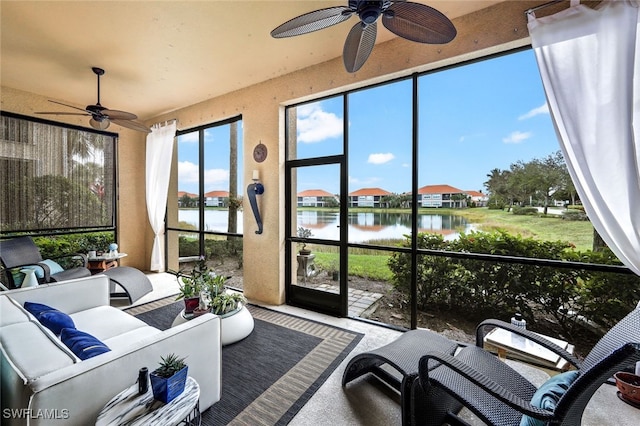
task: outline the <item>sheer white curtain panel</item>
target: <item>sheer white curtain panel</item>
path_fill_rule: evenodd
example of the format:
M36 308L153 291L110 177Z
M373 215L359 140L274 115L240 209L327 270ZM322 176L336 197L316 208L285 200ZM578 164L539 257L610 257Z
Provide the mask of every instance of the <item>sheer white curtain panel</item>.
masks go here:
M551 16L539 18L530 13L528 26L551 114L568 169L586 212L596 230L619 259L640 276L640 82L639 1L624 0L614 1L605 0L594 10L573 0L571 7Z
M146 201L149 221L154 233L154 239L150 262L150 271L165 272L165 257L164 253L165 237L165 216L167 200L174 141L176 130L176 120L164 125L157 124L151 127L151 133L147 135L146 148Z

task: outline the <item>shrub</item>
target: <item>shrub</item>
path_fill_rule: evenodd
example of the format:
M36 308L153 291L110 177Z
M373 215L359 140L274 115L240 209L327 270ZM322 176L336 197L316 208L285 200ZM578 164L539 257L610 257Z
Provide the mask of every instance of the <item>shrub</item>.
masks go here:
M564 212L563 213L562 217L564 220L579 221L585 221L589 219L584 211L585 210L569 209Z
M72 234L42 237L33 237L34 242L38 247L43 259L53 258L74 253L86 253L90 250L98 250L107 251L109 244L115 241L114 232L109 231L97 232L77 234ZM73 261L68 259L61 259L59 263L66 268L70 267Z
M533 207L522 207L514 206L513 211L512 211L514 215L538 215L539 213L537 208Z
M551 320L569 337L583 331L582 325L575 321L576 314L583 316L604 330L608 329L633 309L640 298L640 277L632 274L619 274L539 265L517 259L512 261L465 259L442 255L419 255L417 269L417 307L422 310L429 308L454 308L472 315L507 319L518 310L532 323ZM567 260L599 264L621 264L608 248L601 252L576 252L572 244L561 241L539 241L498 231L493 233L475 232L462 235L455 241L444 241L440 235L418 234L418 249L446 252L461 252L508 256L516 258L534 259ZM411 255L407 253L395 253L389 257L388 266L394 276L393 283L398 290L408 295L410 291L411 273ZM411 242L407 235L401 246L409 247Z

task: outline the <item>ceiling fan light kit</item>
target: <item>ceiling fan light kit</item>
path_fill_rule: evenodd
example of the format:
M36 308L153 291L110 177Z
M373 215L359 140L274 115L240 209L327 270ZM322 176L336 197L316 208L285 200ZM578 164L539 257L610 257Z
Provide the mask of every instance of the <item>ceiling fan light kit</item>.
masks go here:
M100 104L100 76L104 75L105 71L97 67L92 67L93 72L97 75L97 101L95 105L88 105L84 109L51 100L48 101L84 112L80 113L72 112L36 112L36 114L69 115L91 116L89 123L92 128L99 130L106 130L112 122L123 127L142 132L148 133L152 132L148 127L141 123L133 121L137 119L136 115L128 112L108 109Z
M410 1L374 0L348 0L348 6L339 6L321 9L301 15L286 22L271 31L272 37L279 38L290 37L309 33L335 25L348 19L354 14L358 16L360 20L350 31L345 42L343 53L343 59L346 70L351 73L358 71L367 60L374 46L377 33L377 22L382 16L382 23L390 31L400 37L416 42L432 44L446 44L455 38L457 32L452 22L443 14L437 10L428 6Z

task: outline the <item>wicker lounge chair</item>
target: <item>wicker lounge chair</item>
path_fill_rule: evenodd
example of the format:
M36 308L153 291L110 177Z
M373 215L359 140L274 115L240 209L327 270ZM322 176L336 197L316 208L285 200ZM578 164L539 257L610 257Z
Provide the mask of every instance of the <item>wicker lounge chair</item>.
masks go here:
M541 420L543 424L556 425L580 425L584 410L595 391L618 371L631 367L640 359L640 309L635 309L611 329L593 348L582 363L573 356L547 340L541 339L534 334L498 320L488 320L478 326L476 334L476 346L469 346L460 350L455 356L436 351L426 352L419 362L419 381L425 395L420 401L412 401L417 408L416 418L423 420L420 424L439 425L445 423L453 425L467 425L457 414L461 404L489 425L518 426L524 415ZM553 377L538 389L508 365L481 348L487 331L495 327L501 327L529 338L559 354L573 365L578 370ZM532 397L538 399L549 390L549 386L563 381L562 388L567 390L559 392L556 385L556 395L548 395L552 403L544 409L531 405Z
M37 246L35 244L31 237L25 236L2 241L0 241L0 257L1 265L6 276L5 280L9 289L17 287L12 275L11 270L18 269L25 266L36 265L40 266L42 276L38 278L39 283L58 282L92 275L87 267L87 255L80 253L75 253L62 256L50 260L59 260L63 258L72 258L77 266L56 272L52 272L48 263L44 261Z
M448 339L436 333L421 329L406 332L392 343L368 352L357 355L350 360L343 375L342 382L343 387L355 379L370 373L399 392L401 397L402 421L404 425L415 423L413 401L422 401L422 391L418 381L418 368L420 357L429 351L435 351L452 355L460 345L456 342Z
M462 407L466 407L488 425L518 426L524 414L550 425L580 425L584 409L595 391L618 371L628 368L640 359L640 309L635 309L608 332L595 346L582 363L570 353L536 334L499 320L487 320L478 325L476 332L476 345L464 345L427 330L410 330L389 344L375 350L357 355L348 363L343 376L343 387L359 376L371 373L400 392L403 425L413 424L426 425L469 425L458 414ZM530 404L538 389L524 377L492 353L483 349L484 336L496 326L525 337L557 353L576 369L570 374L574 381L565 386L566 390L553 410L537 408ZM537 397L554 383L552 379L540 388Z

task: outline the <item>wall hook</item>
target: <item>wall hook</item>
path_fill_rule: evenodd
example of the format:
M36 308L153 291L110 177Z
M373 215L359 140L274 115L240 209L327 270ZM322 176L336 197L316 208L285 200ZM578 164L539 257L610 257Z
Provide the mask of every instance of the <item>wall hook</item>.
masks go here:
M263 225L258 206L257 202L256 195L262 195L264 192L264 185L259 182L259 178L258 171L254 169L253 174L253 183L247 186L247 193L253 213L257 223L258 229L254 232L257 234L262 234L263 230Z

